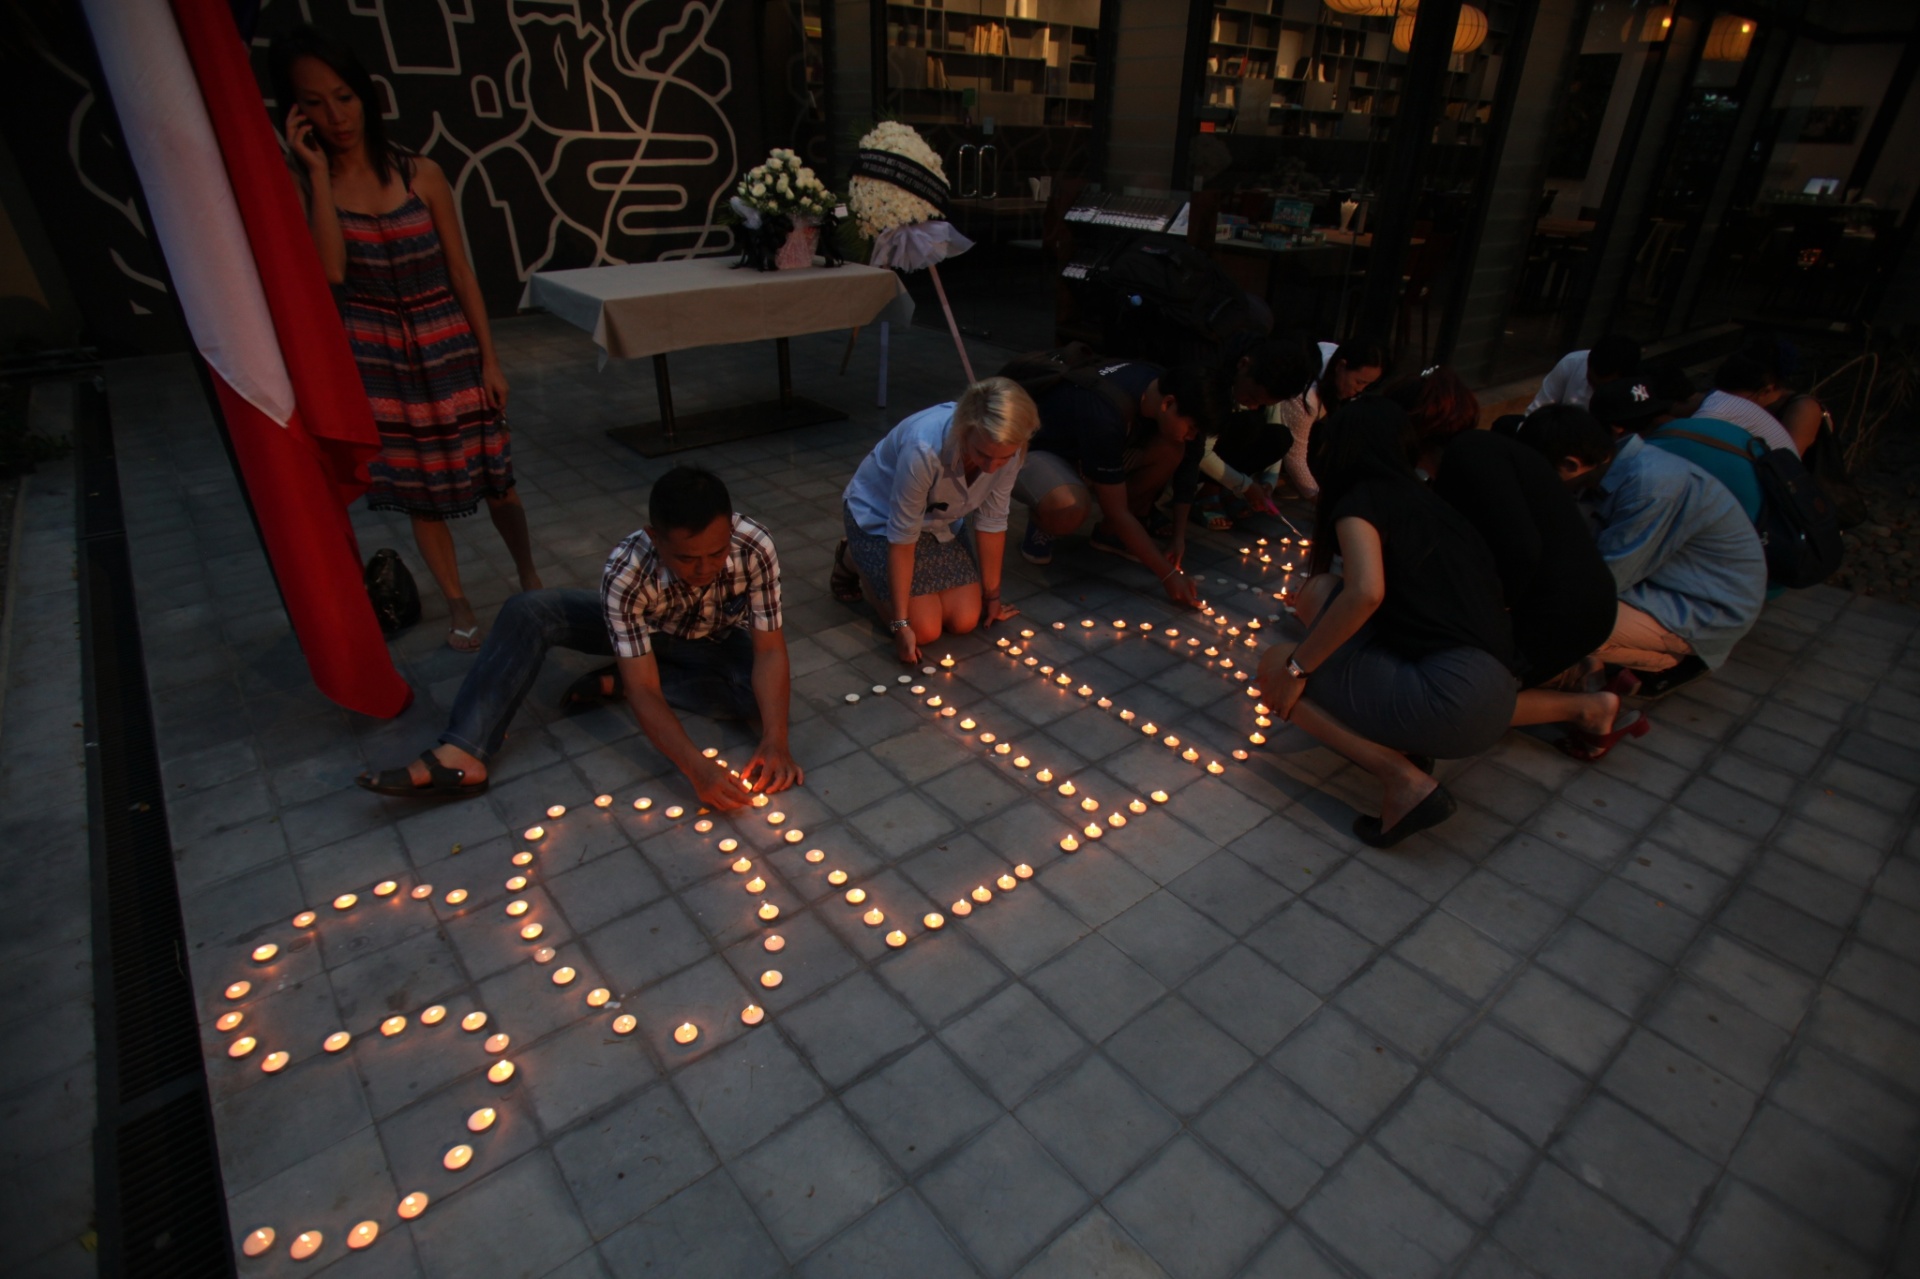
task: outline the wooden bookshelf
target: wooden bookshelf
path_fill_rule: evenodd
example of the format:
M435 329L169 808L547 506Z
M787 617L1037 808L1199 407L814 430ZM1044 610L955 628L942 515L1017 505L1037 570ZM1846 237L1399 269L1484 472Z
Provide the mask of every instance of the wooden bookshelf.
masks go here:
M1099 0L934 0L930 3L886 3L886 98L890 109L906 122L921 125L979 126L991 118L996 126L1093 127L1094 91L1099 38Z

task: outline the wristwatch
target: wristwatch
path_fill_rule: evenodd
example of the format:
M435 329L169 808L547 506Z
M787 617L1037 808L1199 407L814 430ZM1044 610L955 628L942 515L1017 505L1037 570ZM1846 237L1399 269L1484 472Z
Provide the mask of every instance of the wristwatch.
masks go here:
M1310 673L1299 665L1295 657L1289 656L1286 666L1289 675L1296 679L1304 680L1309 678Z
M890 632L897 632L908 629L912 626L910 620L904 619L895 619L888 623Z

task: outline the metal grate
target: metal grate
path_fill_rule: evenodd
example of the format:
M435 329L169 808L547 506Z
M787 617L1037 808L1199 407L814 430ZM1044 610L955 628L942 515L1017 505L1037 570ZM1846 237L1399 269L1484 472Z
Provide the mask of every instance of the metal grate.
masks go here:
M235 1273L182 925L107 405L98 383L76 386L74 435L79 470L78 551L90 817L99 1121L95 1138L101 1274L111 1279L212 1278Z

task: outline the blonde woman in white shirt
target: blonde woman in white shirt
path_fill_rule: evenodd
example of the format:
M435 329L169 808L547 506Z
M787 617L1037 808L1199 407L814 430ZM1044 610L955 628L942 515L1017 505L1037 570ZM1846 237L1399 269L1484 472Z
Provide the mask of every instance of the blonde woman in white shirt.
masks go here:
M1038 425L1038 413L1030 396L1009 378L989 377L970 386L957 402L938 405L903 419L864 459L844 494L845 539L836 552L832 592L843 601L864 597L887 626L898 658L905 664L918 663L922 645L1015 615L1000 599L1011 492L1028 444Z

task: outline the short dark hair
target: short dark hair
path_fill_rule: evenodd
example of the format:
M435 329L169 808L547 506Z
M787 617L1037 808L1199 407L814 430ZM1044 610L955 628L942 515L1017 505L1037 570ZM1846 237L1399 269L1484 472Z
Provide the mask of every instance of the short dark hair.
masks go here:
M724 483L713 473L697 467L677 466L659 478L651 490L649 501L649 526L656 530L667 531L697 532L707 528L715 519L732 515L733 511L730 495Z
M1401 481L1410 489L1419 489L1412 466L1418 447L1418 438L1406 411L1388 399L1369 396L1353 401L1312 425L1309 441L1309 463L1321 486L1315 509L1315 534L1310 562L1313 572L1326 571L1338 546L1334 515L1356 485L1371 478Z
M1585 408L1552 403L1529 414L1518 429L1516 438L1536 449L1554 464L1569 456L1589 465L1597 465L1607 462L1614 455L1615 443L1612 432Z
M1715 371L1713 383L1715 389L1726 392L1741 392L1756 393L1765 391L1778 384L1777 374L1764 361L1751 354L1741 352L1727 357Z
M1458 375L1445 366L1437 366L1421 374L1401 376L1379 392L1407 412L1422 449L1435 448L1478 425L1480 409L1477 398Z
M1609 334L1596 341L1588 353L1588 377L1612 378L1628 376L1637 371L1642 357L1641 346L1636 340L1624 335Z
M395 170L410 180L413 154L387 138L383 113L383 102L374 80L356 54L345 43L311 25L303 23L271 42L270 74L278 116L273 122L277 130L296 101L292 75L293 65L302 58L312 58L333 70L361 100L363 111L362 131L370 161L383 187Z
M1158 379L1161 394L1174 398L1179 416L1191 418L1202 436L1213 433L1216 420L1216 387L1198 364L1182 364L1165 369Z
M1335 361L1341 361L1350 369L1377 367L1386 372L1388 365L1384 345L1369 338L1355 337L1342 342L1326 362L1328 372Z
M1291 332L1262 340L1247 352L1249 377L1277 400L1290 400L1304 393L1318 375L1320 368L1320 353L1316 342L1304 332Z

